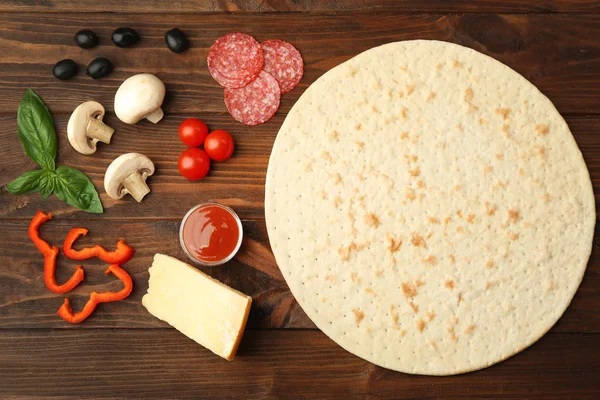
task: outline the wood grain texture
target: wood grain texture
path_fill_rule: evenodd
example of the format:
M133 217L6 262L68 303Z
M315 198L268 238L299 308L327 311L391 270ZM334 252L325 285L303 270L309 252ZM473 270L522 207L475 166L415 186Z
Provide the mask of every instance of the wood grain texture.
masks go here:
M133 259L123 266L134 279L134 289L130 297L122 302L103 304L91 318L76 326L71 326L55 315L64 297L50 292L44 286L42 274L42 256L27 237L27 223L21 220L9 221L0 219L0 232L5 232L5 237L0 243L0 264L5 266L0 275L0 329L13 328L53 328L76 329L117 328L147 328L168 326L150 315L142 305L141 299L148 287L148 270L156 251L188 261L180 246L178 237L179 221L102 221L96 220L78 221L76 226L89 228L90 233L77 244L83 246L99 243L111 249L119 238L125 238L137 251ZM204 272L253 297L253 302L248 327L257 329L274 328L297 328L314 329L315 327L295 301L284 280L271 252L264 221L243 221L245 240L236 258L222 267L202 268ZM595 247L582 284L569 308L552 331L566 333L600 333L600 296L597 290L600 285L600 249ZM83 306L91 290L100 291L118 290L121 286L114 277L104 275L105 265L102 261L94 260L77 263L61 256L58 263L57 280L63 282L70 277L76 265L82 264L86 272L86 279L82 285L69 294L76 309ZM42 236L53 245L61 246L66 235L73 226L73 222L59 215L42 227Z
M36 168L35 164L25 156L17 136L15 115L0 115L0 218L15 218L30 219L38 208L60 214L62 218L81 219L137 219L158 218L180 220L193 205L210 200L217 200L234 208L243 219L264 219L264 185L270 152L279 127L284 119L284 115L277 115L266 124L250 128L238 123L228 115L198 114L192 115L204 119L211 129L227 129L233 136L237 145L234 155L228 162L214 163L208 176L200 182L191 182L182 177L177 170L177 158L186 147L178 140L177 127L185 117L181 115L168 115L157 126L145 121L133 126L121 123L111 112L105 119L106 123L116 129L111 145L100 144L96 153L86 157L74 151L66 138L67 114L54 115L59 139L59 151L58 164L64 164L80 169L91 178L99 193L106 213L97 215L85 213L67 205L53 196L43 202L38 193L17 196L9 194L4 187L23 172ZM155 161L156 173L147 180L152 191L139 205L129 196L117 201L110 199L105 193L103 185L104 173L109 164L119 155L128 152L141 152ZM600 117L567 117L568 123L586 160L596 194L600 193L600 143L596 137L600 129Z
M46 289L43 280L43 257L27 237L28 222L19 221L0 221L0 231L5 233L0 244L0 265L5 266L0 273L0 328L59 328L70 329L167 327L168 325L151 316L142 305L141 299L148 289L148 269L152 263L154 254L158 251L189 262L180 246L178 237L179 221L152 220L135 222L81 221L75 226L89 228L89 234L76 242L76 248L98 243L109 249L113 248L118 240L124 238L136 251L134 258L122 267L131 274L134 284L134 290L128 298L119 302L102 304L89 319L76 326L70 325L55 315L65 296L52 293ZM223 266L200 269L224 283L253 297L253 302L248 327L257 329L272 328L315 328L312 323L293 299L270 250L264 221L243 221L244 241L236 258ZM76 262L68 259L61 253L57 265L57 280L62 283L69 278L77 265L82 265L86 273L85 282L68 294L75 310L82 308L92 290L99 292L119 290L122 286L113 276L103 274L108 265L97 259ZM53 245L60 247L70 229L74 227L73 222L63 218L59 215L42 227L42 237ZM600 319L586 326L592 331L600 331ZM566 325L566 330L580 323L576 321ZM573 313L576 320L584 310Z
M101 330L95 331L29 330L25 331L0 331L0 380L3 384L4 398L27 398L42 396L89 398L307 398L331 399L348 398L478 399L485 398L520 399L594 399L598 395L597 372L600 367L600 350L597 346L599 335L548 334L530 348L508 360L485 370L452 377L427 377L402 374L377 367L346 352L321 333L314 331L246 331L236 359L230 363L221 359L173 330Z
M358 11L339 14L255 14L156 15L110 14L87 14L84 19L78 14L0 14L0 108L0 112L13 114L25 89L31 87L46 100L53 112L68 113L83 100L94 99L112 110L114 94L122 81L134 73L153 72L166 83L168 95L165 106L166 113L226 113L222 88L210 77L206 65L206 56L209 48L216 38L232 31L241 31L254 35L259 41L276 38L289 41L299 48L305 60L305 76L297 88L283 96L279 114L285 115L307 86L331 68L367 49L393 41L413 39L434 39L450 41L470 47L489 55L510 66L530 80L555 103L562 114L600 114L600 23L600 19L593 15L553 14L506 15L473 14L455 15L401 15L390 13L365 14ZM143 37L137 48L119 49L110 43L110 34L115 27L134 26ZM174 55L165 46L164 33L175 25L187 33L192 43L191 49L182 55ZM99 55L113 60L116 70L109 77L95 81L85 76L86 65ZM55 79L51 74L52 66L63 58L71 58L80 64L82 70L76 78L66 82ZM91 50L79 49L73 42L73 34L83 28L93 29L101 38L101 45Z
M177 0L173 1L147 0L142 2L110 0L100 2L89 0L78 1L70 0L4 0L0 6L0 11L61 12L77 12L86 13L91 12L114 11L142 13L187 12L191 13L204 12L286 12L342 11L355 10L367 11L424 12L568 12L600 12L600 6L596 0L480 0L476 1L468 0L342 0L264 0L260 1L248 0Z

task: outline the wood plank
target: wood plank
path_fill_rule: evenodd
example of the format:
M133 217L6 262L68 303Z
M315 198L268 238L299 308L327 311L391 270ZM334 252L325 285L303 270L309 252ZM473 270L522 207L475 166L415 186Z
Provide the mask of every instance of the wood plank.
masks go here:
M106 221L78 221L75 226L73 221L65 220L59 215L42 227L42 236L53 245L61 247L65 237L73 226L89 228L90 233L78 242L81 247L100 243L108 249L113 248L118 239L124 238L136 251L134 258L122 267L133 277L134 289L131 295L122 302L102 304L91 318L77 326L71 326L55 315L65 296L52 293L45 288L42 271L43 257L29 240L27 233L28 223L24 221L0 221L0 232L4 232L0 247L0 265L5 266L0 273L0 328L109 328L167 327L168 325L151 316L141 304L141 299L148 287L148 269L152 263L154 254L160 252L188 261L180 246L178 237L179 221L110 222ZM242 247L234 260L221 267L200 268L205 272L225 283L253 297L251 316L248 323L248 328L315 328L294 300L276 264L268 243L266 227L263 221L243 221L245 237ZM86 280L67 296L72 300L74 309L80 309L88 299L90 291L94 290L98 292L119 290L122 286L113 276L103 274L107 265L100 260L72 261L63 256L61 251L57 268L57 280L62 283L69 278L76 265L82 264L86 272Z
M55 112L70 112L81 101L93 98L111 109L115 91L123 80L134 73L151 71L165 81L169 94L165 107L166 113L227 113L222 98L222 88L210 77L206 65L207 50L216 38L231 31L245 31L260 40L276 38L291 41L302 53L306 64L305 75L299 87L283 97L280 113L285 114L309 84L331 68L367 49L393 41L413 39L435 39L455 42L475 49L502 61L529 79L554 101L560 112L571 114L600 114L600 43L596 38L600 36L600 19L598 15L560 14L497 15L479 14L439 14L405 15L383 12L377 13L346 12L338 14L321 13L301 14L205 14L197 15L167 14L163 15L107 14L87 14L84 20L79 13L49 14L15 13L0 15L0 71L0 113L14 113L24 90L31 86L44 98ZM86 77L83 71L74 79L65 83L51 76L52 66L60 59L71 58L77 61L83 70L92 59L99 56L109 57L117 68L110 77L96 81ZM129 25L136 27L143 38L138 47L121 50L110 43L110 33L114 28ZM192 48L181 56L170 53L164 43L164 32L176 25L187 33L192 43ZM81 28L91 28L101 36L101 46L91 50L83 50L73 44L73 34Z
M55 315L62 302L63 296L51 293L44 286L42 275L42 257L27 237L28 221L0 221L0 232L4 233L0 246L0 265L4 266L0 276L0 328L57 328L74 329L167 327L167 325L152 317L140 303L147 289L148 269L156 252L162 252L186 261L186 257L180 247L178 237L179 221L139 221L135 222L90 220L74 222L59 215L42 227L42 236L54 245L61 246L65 236L73 225L90 229L88 237L82 238L80 246L99 243L111 249L119 238L125 238L137 251L135 257L123 267L133 276L134 290L130 297L119 303L103 304L91 318L78 326L70 326ZM245 242L234 260L221 267L203 268L205 272L254 298L248 326L252 328L315 328L293 298L277 266L269 245L264 221L243 221ZM573 332L600 333L600 294L597 289L600 285L600 250L596 244L582 284L569 308L551 332ZM102 274L106 266L100 261L93 260L82 262L86 272L86 281L70 295L76 309L84 304L91 290L101 291L118 290L120 285L113 277ZM60 256L57 276L59 282L64 282L72 273L77 263ZM598 229L595 244L600 239Z
M264 219L264 185L270 152L283 116L279 115L263 126L248 127L238 123L229 116L190 114L205 120L211 129L226 129L232 134L236 142L237 149L232 158L225 163L214 163L208 177L198 182L191 182L180 176L177 167L177 159L185 147L178 139L177 128L184 117L180 115L169 115L157 125L146 122L133 126L120 123L112 113L104 120L117 130L110 145L100 144L98 151L92 156L85 156L73 151L65 136L68 115L61 114L54 116L60 137L58 163L78 168L90 176L101 196L106 212L100 215L87 214L70 207L53 196L42 203L39 193L15 196L0 189L0 218L31 218L37 209L63 214L63 218L109 219L156 218L180 219L193 205L209 200L217 200L231 206L245 219ZM157 171L148 181L152 191L139 205L129 195L118 201L107 198L103 186L104 172L112 160L121 154L134 151L145 154L155 161ZM35 164L25 157L16 133L16 116L0 114L0 188L25 171L36 168ZM597 139L597 134L600 130L600 117L569 117L567 120L583 153L590 171L596 194L600 196L600 143Z
M75 1L71 0L4 0L0 6L0 11L59 12L100 12L110 10L118 10L122 12L145 13L167 13L172 11L193 13L204 12L265 12L338 11L358 10L364 11L427 12L486 12L490 13L507 12L600 12L600 5L594 0L488 0L475 2L468 0L435 0L431 1L413 0L353 0L349 1L329 0L268 0L264 1L242 0L190 0L184 1L178 0L167 2L159 0L146 0L142 2L124 2L116 0L105 0L101 3L90 0Z
M365 398L476 399L481 398L526 399L594 399L600 396L597 373L600 368L599 334L549 334L525 351L499 364L477 372L451 377L424 377L393 372L373 365L343 350L319 331L246 331L236 359L232 362L224 361L174 330L122 330L112 331L26 330L22 331L0 331L0 376L3 398L24 398L54 396L78 398L290 398Z

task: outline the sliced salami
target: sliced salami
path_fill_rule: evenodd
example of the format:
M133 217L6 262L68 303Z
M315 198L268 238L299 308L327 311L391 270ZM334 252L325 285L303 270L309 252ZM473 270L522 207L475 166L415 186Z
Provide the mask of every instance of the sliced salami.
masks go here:
M302 57L299 51L290 43L280 40L268 40L261 43L264 54L264 70L270 73L278 82L280 86L282 94L289 92L299 83L303 75L304 65Z
M233 117L240 122L249 125L256 125L264 123L272 117L279 107L281 91L278 82L272 75L265 71L261 71L258 77L252 82L245 87L233 89L226 88L224 92L225 103L228 110Z
M245 86L256 78L262 69L264 64L264 57L261 45L251 36L238 32L234 32L226 35L216 40L210 48L207 58L207 62L209 70L212 76L218 83L227 88L239 88Z

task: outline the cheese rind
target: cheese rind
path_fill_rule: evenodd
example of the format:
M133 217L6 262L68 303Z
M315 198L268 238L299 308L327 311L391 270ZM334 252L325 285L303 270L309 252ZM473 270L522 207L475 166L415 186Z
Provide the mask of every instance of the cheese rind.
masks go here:
M242 337L250 309L252 298L223 284L180 260L161 254L156 254L152 265L149 271L150 275L148 293L142 298L142 303L151 314L168 323L185 335L220 356L230 361L233 360Z

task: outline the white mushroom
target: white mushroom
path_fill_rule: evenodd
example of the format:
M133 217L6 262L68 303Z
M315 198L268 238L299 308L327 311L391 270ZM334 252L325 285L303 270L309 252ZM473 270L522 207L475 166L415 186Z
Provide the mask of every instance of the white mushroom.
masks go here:
M68 139L73 148L79 153L88 155L92 154L96 151L98 141L109 144L115 130L104 124L102 120L105 114L105 109L101 104L93 101L89 101L83 103L76 108L70 117L67 128Z
M120 120L128 124L135 124L145 118L153 123L159 122L163 117L163 110L160 108L163 102L166 90L162 81L153 75L144 73L132 76L123 82L119 88L115 96L114 108L116 114Z
M134 197L137 202L141 202L145 195L149 193L150 189L146 183L146 178L154 174L154 164L147 156L137 153L128 153L120 156L113 161L109 166L106 172L104 182L105 189L108 196L114 199L120 199L125 195L129 193Z

